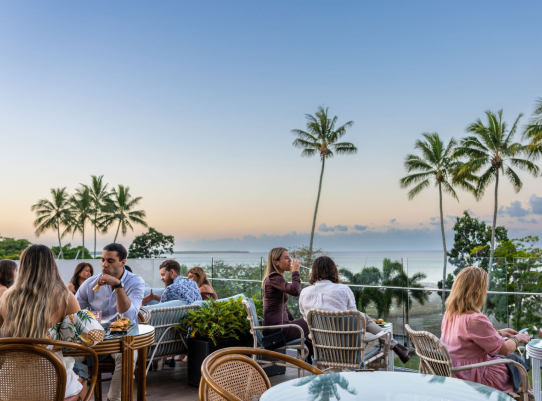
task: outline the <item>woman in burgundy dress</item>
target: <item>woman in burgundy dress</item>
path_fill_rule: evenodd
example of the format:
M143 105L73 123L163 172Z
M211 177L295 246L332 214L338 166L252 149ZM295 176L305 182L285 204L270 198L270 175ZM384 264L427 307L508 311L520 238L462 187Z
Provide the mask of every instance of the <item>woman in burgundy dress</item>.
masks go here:
M309 333L308 325L303 318L295 319L286 305L290 296L299 297L301 290L301 282L299 271L301 265L299 259L292 260L287 249L283 248L274 248L269 252L266 272L262 283L264 307L264 326L271 326L285 324L292 324L300 326L303 331L306 345L309 350L309 356L308 361L310 361L313 353L312 343L308 337ZM297 328L292 327L267 331L263 334L267 335L282 330L284 334L286 343L300 338L300 332ZM284 272L292 270L292 283L289 283L283 278Z

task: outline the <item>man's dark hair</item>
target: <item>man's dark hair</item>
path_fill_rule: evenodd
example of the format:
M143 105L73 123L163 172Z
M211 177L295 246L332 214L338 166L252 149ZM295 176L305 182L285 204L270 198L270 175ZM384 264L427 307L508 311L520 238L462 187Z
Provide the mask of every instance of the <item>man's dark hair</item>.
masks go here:
M127 257L127 251L123 245L116 243L112 243L108 245L107 245L102 249L105 251L116 251L119 258L119 261L125 260Z
M127 265L126 265L123 267L131 273L133 273L132 269Z
M14 283L15 279L14 278L14 273L17 269L17 263L11 260L0 260L0 285L10 288Z
M333 283L337 284L340 283L338 270L334 262L330 257L326 256L320 256L313 262L312 267L311 276L309 282L311 285L315 283L320 280L329 280Z
M166 260L160 265L160 269L165 268L166 270L167 271L174 270L177 275L180 275L181 273L181 267L179 263L175 260Z

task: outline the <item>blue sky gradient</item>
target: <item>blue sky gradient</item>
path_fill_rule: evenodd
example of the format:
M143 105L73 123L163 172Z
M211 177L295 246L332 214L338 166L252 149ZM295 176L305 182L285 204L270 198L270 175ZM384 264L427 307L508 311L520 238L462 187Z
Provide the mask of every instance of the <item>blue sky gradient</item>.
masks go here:
M304 113L313 113L324 103L342 124L351 119L356 124L343 138L358 145L358 155L334 158L327 166L317 227L367 226L367 232L386 233L389 229L404 230L435 229L431 217L438 216L437 194L433 188L410 203L397 181L404 175L403 161L422 132L438 132L446 140L463 137L465 127L488 111L502 109L510 125L520 112L530 115L536 99L542 97L539 15L542 11L540 1L368 2L189 2L163 1L105 2L0 2L0 133L3 152L2 186L10 192L0 200L0 234L34 240L30 207L53 187L67 186L71 191L94 175L104 174L108 183L129 185L134 195L143 196L150 225L190 245L200 240L310 232L318 181L319 159L301 159L299 150L292 147L291 129L304 127ZM501 206L510 207L516 201L528 208L532 196L542 197L541 182L522 174L526 186L516 195L507 183L500 188ZM444 214L457 215L469 208L484 218L491 218L493 203L489 194L479 203L468 194L460 193L461 204L446 198ZM533 213L500 221L521 233L540 234L541 215ZM325 238L345 233L338 229L319 238L320 246L337 246ZM349 249L369 245L351 238ZM55 242L53 233L44 236L44 242ZM142 231L139 227L126 241ZM384 235L380 246L388 246Z

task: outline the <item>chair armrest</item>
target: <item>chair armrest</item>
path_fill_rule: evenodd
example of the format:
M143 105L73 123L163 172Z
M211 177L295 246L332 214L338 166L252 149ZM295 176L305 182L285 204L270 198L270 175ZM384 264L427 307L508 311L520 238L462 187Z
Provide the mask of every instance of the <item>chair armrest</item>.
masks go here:
M378 340L380 340L381 337L385 337L385 336L389 337L386 342L388 343L391 342L391 332L387 331L383 331L381 332L370 339L365 339L364 341L365 343L369 343Z
M511 364L517 367L521 375L522 380L521 385L522 391L529 392L530 387L527 370L521 364L516 362L509 359L497 359L495 360L487 361L485 362L468 365L461 366L452 368L452 372L454 373L462 371L469 370L477 368L497 365L504 364Z

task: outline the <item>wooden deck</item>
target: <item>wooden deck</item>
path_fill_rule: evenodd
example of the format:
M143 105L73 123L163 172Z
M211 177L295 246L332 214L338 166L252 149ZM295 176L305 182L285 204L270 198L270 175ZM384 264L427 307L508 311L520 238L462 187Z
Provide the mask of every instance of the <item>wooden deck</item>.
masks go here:
M147 383L146 400L151 401L159 400L162 401L198 401L198 388L187 384L187 362L176 362L176 366L173 368L166 366L161 370L148 372ZM286 374L274 376L270 378L271 384L275 385L281 382L297 378L297 369L292 369L288 368ZM107 401L107 394L109 387L109 382L103 383L103 401ZM136 390L134 387L134 400L136 400ZM104 375L105 379L109 375Z

